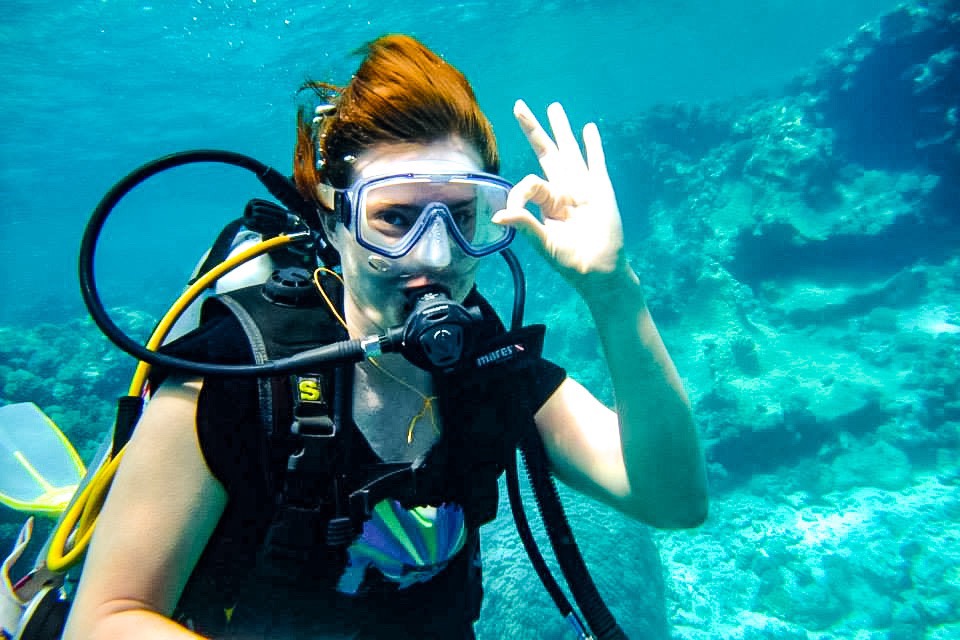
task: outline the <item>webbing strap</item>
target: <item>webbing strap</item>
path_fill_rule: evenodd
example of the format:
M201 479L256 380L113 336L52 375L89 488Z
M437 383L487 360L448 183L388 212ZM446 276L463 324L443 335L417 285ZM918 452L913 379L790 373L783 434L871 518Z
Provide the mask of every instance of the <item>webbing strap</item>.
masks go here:
M232 312L245 332L256 364L262 364L269 359L265 341L258 325L250 313L239 303L227 294L219 296L219 301ZM269 378L258 378L258 396L260 407L261 422L268 436L272 435L274 430L274 409L272 385Z

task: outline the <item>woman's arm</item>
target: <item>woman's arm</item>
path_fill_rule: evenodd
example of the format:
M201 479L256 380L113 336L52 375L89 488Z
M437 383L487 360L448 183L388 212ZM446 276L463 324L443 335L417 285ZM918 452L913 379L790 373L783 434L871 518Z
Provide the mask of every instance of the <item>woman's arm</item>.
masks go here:
M611 411L580 385L568 377L537 413L536 420L556 475L568 485L594 497L649 525L665 528L697 527L705 519L708 507L704 461L696 428L680 379L643 300L635 276L616 286L612 281L588 302L598 330L615 391L616 412Z
M127 449L98 520L64 636L65 640L112 639L171 640L200 637L169 619L187 581L226 505L226 492L206 466L196 434L195 415L201 381L182 381L165 383L146 408Z
M507 209L497 214L496 222L513 226L526 236L554 268L577 290L589 307L601 339L616 398L616 413L606 408L581 386L568 378L537 413L536 419L556 474L568 484L644 522L661 527L689 527L701 524L708 510L703 454L687 399L676 370L646 306L638 277L628 265L624 248L622 223L613 187L610 182L598 130L592 123L583 128L584 155L561 106L553 103L547 110L554 137L549 136L523 101L518 101L514 113L543 169L546 179L529 174L511 190ZM524 208L529 201L540 207L541 220Z

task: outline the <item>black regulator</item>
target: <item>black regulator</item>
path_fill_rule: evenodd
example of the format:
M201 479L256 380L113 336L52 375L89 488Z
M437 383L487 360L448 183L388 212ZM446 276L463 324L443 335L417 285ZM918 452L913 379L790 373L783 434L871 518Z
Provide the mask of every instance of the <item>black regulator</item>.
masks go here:
M438 286L422 290L418 290L409 296L408 317L404 325L390 330L387 334L392 344L399 344L399 352L409 361L419 367L431 371L443 371L456 368L464 358L472 353L475 342L473 325L482 320L481 312L477 307L467 308L451 300L447 291Z

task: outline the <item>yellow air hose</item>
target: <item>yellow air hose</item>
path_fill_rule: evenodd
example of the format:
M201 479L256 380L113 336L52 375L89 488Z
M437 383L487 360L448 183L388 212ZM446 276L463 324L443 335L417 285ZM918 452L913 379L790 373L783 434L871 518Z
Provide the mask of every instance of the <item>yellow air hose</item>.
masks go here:
M96 520L124 453L125 446L113 458L108 457L66 511L53 535L46 559L47 568L55 572L64 572L76 564L86 550L96 524ZM220 263L189 286L166 313L146 344L147 349L154 351L159 348L176 321L192 302L222 276L244 263L287 244L309 238L305 232L288 235L282 235L261 242ZM138 396L143 393L151 365L140 360L129 387L128 396Z

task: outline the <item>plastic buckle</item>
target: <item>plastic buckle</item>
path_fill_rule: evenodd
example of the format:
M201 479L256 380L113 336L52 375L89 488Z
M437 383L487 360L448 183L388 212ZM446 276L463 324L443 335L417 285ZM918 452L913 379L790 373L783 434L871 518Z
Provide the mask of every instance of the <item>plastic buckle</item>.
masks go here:
M337 433L337 427L331 418L325 414L318 416L295 416L291 428L292 433L306 437L314 437L333 438Z
M372 507L370 504L370 491L363 489L350 493L349 502L350 519L354 521L362 522L369 518L372 512Z
M296 417L291 426L291 433L298 436L299 449L289 456L287 466L288 471L311 473L319 473L329 470L332 439L337 435L337 428L330 416L315 416L311 417Z
M421 486L422 480L420 470L409 466L389 472L385 475L369 483L362 488L351 493L348 498L351 518L364 520L369 518L376 504L386 498L394 499L405 506L419 498L417 489Z

